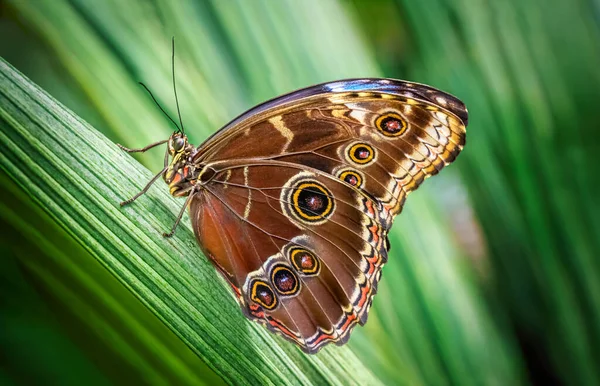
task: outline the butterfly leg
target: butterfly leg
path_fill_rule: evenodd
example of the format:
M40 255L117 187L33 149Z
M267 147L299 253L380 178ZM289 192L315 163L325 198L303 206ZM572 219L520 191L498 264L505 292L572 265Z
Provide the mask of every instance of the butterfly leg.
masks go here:
M121 207L122 206L128 205L147 192L151 185L155 183L157 179L161 177L163 173L167 170L167 166L156 175L155 175L141 191L131 198L127 200L120 203Z
M163 233L163 236L169 238L173 236L175 232L177 227L181 220L185 211L194 195L195 191L195 189L190 192L190 193L186 199L186 200L180 211L174 224L172 227L171 231L168 233Z
M134 153L138 152L142 153L152 148L163 144L169 141L167 140L163 140L151 144L139 149L131 149L118 144L117 145L119 148L129 153Z

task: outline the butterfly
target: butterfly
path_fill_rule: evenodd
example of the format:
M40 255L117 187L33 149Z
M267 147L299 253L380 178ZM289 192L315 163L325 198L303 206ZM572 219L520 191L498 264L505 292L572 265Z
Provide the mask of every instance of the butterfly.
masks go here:
M187 197L171 233L164 234L171 237L187 207L200 248L230 285L246 317L263 325L298 345L305 353L315 353L328 343L345 344L356 324L364 325L390 248L387 236L409 193L456 158L464 146L468 116L466 106L457 98L429 86L392 79L350 79L321 84L287 94L258 105L230 122L197 147L189 143L180 118L181 129L174 132L169 138L141 149L124 149L133 153L167 143L164 167L139 194L121 204L128 204L147 191L150 185L162 176L174 197Z

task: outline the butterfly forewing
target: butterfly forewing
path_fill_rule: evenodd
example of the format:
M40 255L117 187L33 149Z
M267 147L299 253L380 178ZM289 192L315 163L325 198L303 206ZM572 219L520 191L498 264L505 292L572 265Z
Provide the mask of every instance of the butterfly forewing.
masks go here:
M247 112L219 131L199 148L194 162L210 169L212 178L194 195L190 209L194 228L202 248L231 284L246 315L295 342L307 352L315 352L328 342L344 343L356 323L364 323L387 255L387 234L394 218L401 210L407 194L455 159L465 143L466 108L458 99L430 87L385 79L363 79L330 83L298 91L270 101Z

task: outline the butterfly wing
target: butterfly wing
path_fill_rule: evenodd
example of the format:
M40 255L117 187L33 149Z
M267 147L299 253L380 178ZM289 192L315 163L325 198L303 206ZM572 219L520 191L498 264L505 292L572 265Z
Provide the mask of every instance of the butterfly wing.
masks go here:
M192 222L200 244L231 284L246 315L295 342L307 352L315 352L327 342L345 343L356 323L364 323L387 255L386 236L407 195L429 177L454 160L464 145L467 114L463 104L454 97L426 86L391 80L364 79L330 83L298 91L270 101L242 115L212 137L198 150L197 163L211 169L212 178L194 198L191 205Z

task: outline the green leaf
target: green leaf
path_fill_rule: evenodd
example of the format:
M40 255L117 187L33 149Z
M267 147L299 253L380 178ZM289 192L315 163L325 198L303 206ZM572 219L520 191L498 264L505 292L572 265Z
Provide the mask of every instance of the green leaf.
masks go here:
M164 190L152 189L143 199L124 209L120 208L119 201L142 188L152 174L99 133L63 107L2 60L0 64L0 165L12 179L82 246L128 288L182 340L215 371L228 382L252 384L277 384L284 380L292 383L373 384L378 382L348 348L328 348L316 356L306 356L294 347L269 333L262 327L245 320L225 283L200 253L188 221L184 220L173 239L164 239L160 234L170 227L181 205Z

